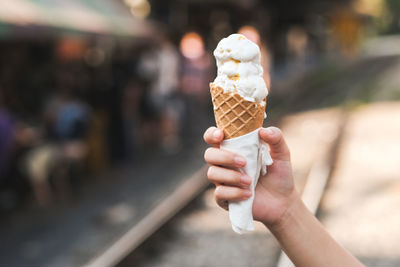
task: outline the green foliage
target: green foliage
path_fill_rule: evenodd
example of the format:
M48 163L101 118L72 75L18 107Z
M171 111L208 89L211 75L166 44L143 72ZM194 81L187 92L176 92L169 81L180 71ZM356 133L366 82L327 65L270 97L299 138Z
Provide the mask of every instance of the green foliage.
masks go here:
M386 4L388 8L389 12L392 12L390 13L395 14L400 15L400 1L398 0L386 0Z
M386 33L390 33L391 34L400 32L400 0L386 0L386 6L390 21L387 26Z

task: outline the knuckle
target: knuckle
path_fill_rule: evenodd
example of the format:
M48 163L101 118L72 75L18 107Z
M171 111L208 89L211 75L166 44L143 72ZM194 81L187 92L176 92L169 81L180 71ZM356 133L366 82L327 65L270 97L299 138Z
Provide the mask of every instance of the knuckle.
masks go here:
M234 164L234 162L235 154L231 152L227 151L224 151L224 152L221 158L225 161L224 162L228 163L229 164Z
M225 174L226 178L226 180L233 184L235 184L239 182L240 181L240 177L238 173L234 171L230 170L227 170Z
M242 196L244 191L243 190L239 188L235 188L233 192L233 195L237 198L243 197Z

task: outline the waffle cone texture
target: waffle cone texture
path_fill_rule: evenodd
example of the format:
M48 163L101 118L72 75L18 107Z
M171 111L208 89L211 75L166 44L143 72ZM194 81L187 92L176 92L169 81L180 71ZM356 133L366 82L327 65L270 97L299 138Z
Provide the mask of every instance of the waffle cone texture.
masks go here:
M237 93L224 92L223 88L216 86L212 83L210 83L210 90L214 107L214 114L216 122L218 128L222 129L225 135L225 139L229 139L241 136L251 132L261 127L264 119L265 105L263 106L255 102L251 102L246 100Z

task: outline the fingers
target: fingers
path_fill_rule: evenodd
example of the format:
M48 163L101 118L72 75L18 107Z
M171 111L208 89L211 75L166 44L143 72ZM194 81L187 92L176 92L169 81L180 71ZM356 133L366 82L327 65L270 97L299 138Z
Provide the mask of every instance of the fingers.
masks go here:
M217 185L221 184L235 186L244 187L248 187L251 183L252 179L248 175L232 170L216 166L211 166L208 170L207 176L210 181Z
M262 128L259 132L260 137L270 146L270 150L271 156L274 160L278 160L289 161L290 159L290 152L288 147L283 137L282 133L280 129L276 127L269 127L267 128Z
M224 136L224 135L223 131L215 127L209 127L204 134L203 138L207 144L215 146L218 146L221 141L223 140Z
M212 165L209 169L207 175L210 181L217 185L214 195L218 205L227 210L229 201L239 201L247 199L251 196L251 192L249 188L251 181L250 177L237 171L229 169L227 168L243 168L246 164L246 159L237 154L216 148L208 148L205 153L204 156L206 162ZM223 131L215 127L211 127L206 130L203 137L206 143L218 147L224 137Z
M212 165L218 165L226 167L235 168L241 168L245 166L246 162L245 158L237 154L227 151L216 148L209 148L205 151L204 158L206 162Z
M210 181L217 185L216 189L214 193L215 199L218 205L224 209L228 210L228 205L229 201L239 201L247 199L251 196L251 192L249 187L251 183L252 179L248 175L229 169L217 166L211 166L208 170L207 175Z
M252 194L250 190L251 189L245 189L237 187L233 187L222 185L218 185L214 193L215 199L218 205L225 209L227 209L227 202L232 201L239 201L248 199L251 195Z

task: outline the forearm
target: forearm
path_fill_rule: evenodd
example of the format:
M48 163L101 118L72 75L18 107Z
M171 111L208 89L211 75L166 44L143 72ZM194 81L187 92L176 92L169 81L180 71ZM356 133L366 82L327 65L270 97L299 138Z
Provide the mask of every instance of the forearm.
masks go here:
M297 267L331 267L339 266L343 267L352 266L364 266L342 247L329 235L319 222L306 207L298 196L291 206L284 215L280 223L270 227L269 228L281 245L284 251Z

